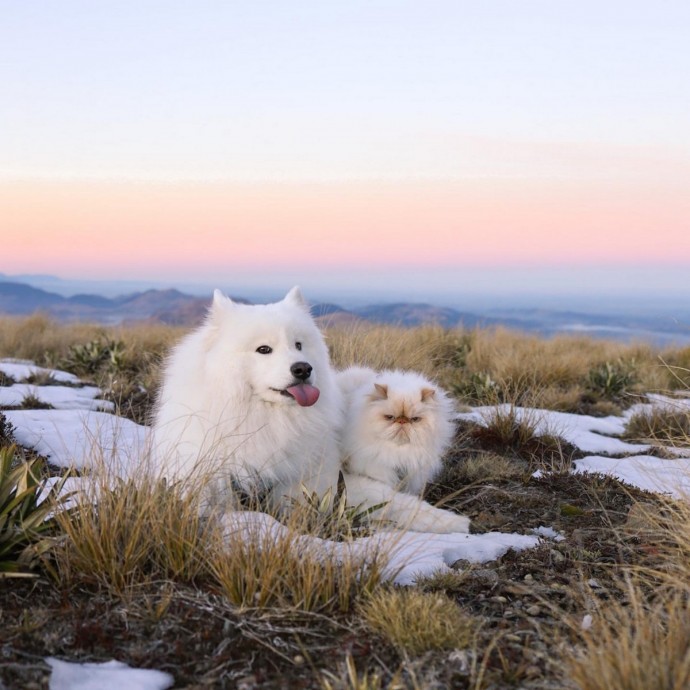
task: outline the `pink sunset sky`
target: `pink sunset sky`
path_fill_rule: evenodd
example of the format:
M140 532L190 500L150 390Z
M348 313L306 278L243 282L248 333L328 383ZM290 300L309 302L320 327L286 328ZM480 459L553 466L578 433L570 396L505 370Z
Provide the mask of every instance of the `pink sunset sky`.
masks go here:
M5 8L0 29L0 70L5 104L0 112L0 273L48 273L67 278L208 282L234 272L311 272L379 270L442 269L525 267L602 266L690 267L690 58L686 43L690 22L688 3L601 2L392 2L107 2L67 1L53 4L16 3Z

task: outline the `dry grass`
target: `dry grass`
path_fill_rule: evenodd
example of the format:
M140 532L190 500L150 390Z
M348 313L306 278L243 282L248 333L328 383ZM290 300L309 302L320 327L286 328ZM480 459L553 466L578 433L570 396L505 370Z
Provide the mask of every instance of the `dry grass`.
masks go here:
M327 329L327 335L333 361L338 368L356 364L378 368L414 369L434 378L456 396L467 401L484 404L501 402L568 411L582 411L603 415L617 413L642 392L664 390L690 378L682 366L690 362L690 349L661 351L644 344L627 344L581 337L559 336L549 339L505 329L446 330L439 327L403 328L357 324L352 326Z
M361 615L368 626L382 636L404 654L418 656L429 650L465 648L472 642L472 634L478 626L478 621L462 611L454 601L446 596L436 593L426 593L413 589L381 588L365 601L361 608Z
M680 408L656 407L650 411L637 413L631 416L626 426L625 434L628 439L644 442L651 442L679 447L690 447L690 410L686 407Z
M375 671L371 673L367 672L362 673L358 673L355 663L351 655L346 658L339 675L332 672L325 672L322 681L322 686L323 690L381 690L384 686L391 690L402 690L406 685L395 681L384 684L384 679L383 674Z
M454 468L454 483L464 483L469 484L524 477L530 472L525 467L504 455L492 452L483 452L481 453L474 453L466 457L463 463Z
M502 328L465 330L434 327L405 328L368 324L359 324L348 327L325 327L333 363L339 368L355 364L379 368L395 368L419 371L433 378L461 399L488 404L498 401L571 411L592 411L598 414L615 413L642 391L666 390L690 383L690 348L660 351L643 344L626 344L579 337L561 336L547 339ZM183 333L184 329L149 323L112 327L89 324L58 324L44 315L39 314L26 318L0 317L0 357L26 358L47 366L63 365L81 376L86 374L110 393L111 399L129 401L135 387L156 390L162 356ZM113 362L108 357L91 371L70 358L73 349L94 343L119 345ZM634 377L614 390L601 389L602 374L607 366L617 374L633 373Z
M226 529L222 544L216 545L209 566L217 585L230 602L243 609L270 608L326 613L344 613L352 610L359 598L374 592L382 581L387 549L368 549L365 553L349 549L346 543L330 544L335 552L325 556L326 544L312 535L305 535L299 514L285 525L242 519L248 515L236 514L232 527ZM392 536L390 549L396 542Z
M690 687L690 608L687 599L674 599L649 607L644 605L641 592L634 591L629 605L613 604L594 617L591 629L583 633L584 654L568 662L569 675L580 690L663 690L684 690Z
M306 534L307 513L295 510L282 525L269 516L250 510L230 513L222 517L213 513L202 516L199 509L205 495L203 478L193 483L168 485L165 481L142 475L128 480L112 479L108 471L100 470L94 474L96 488L80 498L78 505L71 514L59 514L58 522L66 538L56 554L55 574L61 582L93 582L118 597L126 597L131 590L167 580L220 590L231 603L243 609L271 608L315 612L347 612L359 597L370 594L379 585L387 559L385 546L350 552L345 543L331 544L338 552L329 557L321 540Z
M94 472L94 487L79 496L77 507L70 514L58 513L57 520L66 538L56 555L56 574L62 582L86 581L96 583L119 597L126 595L129 590L160 580L191 582L208 575L208 549L219 529L213 520L201 518L198 508L198 492L194 490L183 492L179 486L169 487L165 482L143 476L127 480L113 479L107 470Z

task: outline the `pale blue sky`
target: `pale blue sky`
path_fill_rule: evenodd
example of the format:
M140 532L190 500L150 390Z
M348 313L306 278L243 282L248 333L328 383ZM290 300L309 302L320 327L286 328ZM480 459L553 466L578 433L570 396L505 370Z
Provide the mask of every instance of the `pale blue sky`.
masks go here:
M0 170L3 174L257 179L269 178L432 177L572 174L568 161L553 152L530 154L530 146L589 147L628 155L668 158L690 155L690 2L440 1L255 2L45 1L0 3L0 77L4 104L0 112Z

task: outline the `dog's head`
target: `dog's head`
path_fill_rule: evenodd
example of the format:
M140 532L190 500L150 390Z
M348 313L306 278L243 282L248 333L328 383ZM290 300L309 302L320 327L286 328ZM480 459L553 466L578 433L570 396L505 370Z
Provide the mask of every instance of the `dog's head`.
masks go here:
M329 366L327 348L298 287L294 287L280 302L264 305L249 305L236 303L216 289L206 326L209 334L208 352L212 375L236 377L235 384L242 384L251 388L252 394L267 402L293 404L308 407L316 403L320 395L319 376L325 376Z

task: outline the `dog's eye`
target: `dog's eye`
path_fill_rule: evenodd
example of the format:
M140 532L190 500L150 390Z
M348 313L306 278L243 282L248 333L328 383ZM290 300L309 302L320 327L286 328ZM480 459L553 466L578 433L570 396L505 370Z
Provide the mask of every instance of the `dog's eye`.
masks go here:
M303 350L302 349L302 343L298 341L295 344L296 349L299 351Z
M255 352L265 355L269 354L273 351L271 347L266 345L262 345L257 348Z

